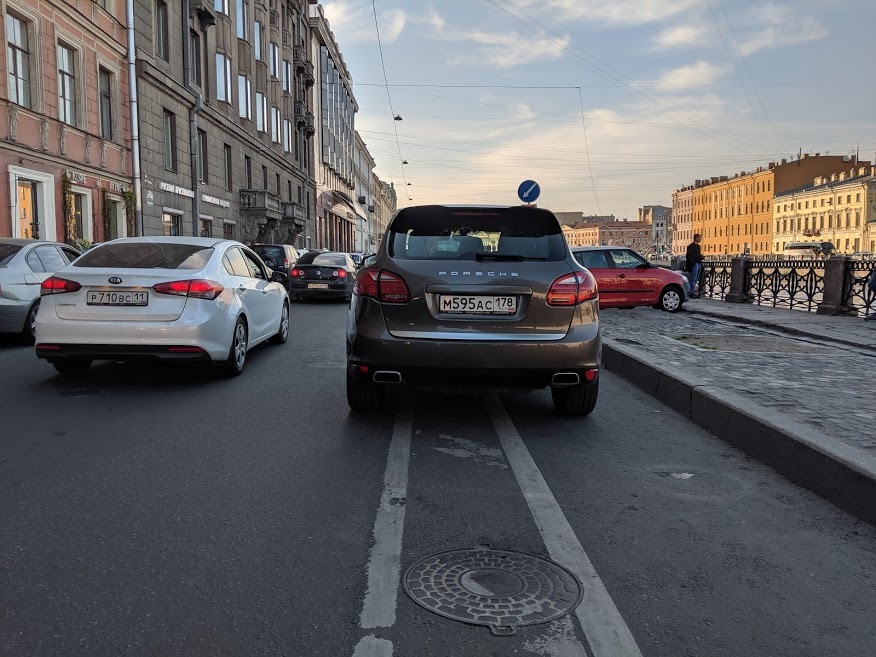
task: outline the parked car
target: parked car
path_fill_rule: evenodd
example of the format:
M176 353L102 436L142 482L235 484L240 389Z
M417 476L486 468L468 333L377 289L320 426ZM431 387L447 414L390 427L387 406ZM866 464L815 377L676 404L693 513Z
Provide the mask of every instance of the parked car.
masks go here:
M20 333L25 341L33 343L35 321L40 305L40 283L57 271L64 268L81 255L79 251L65 244L37 240L23 239L0 238L0 333Z
M364 256L364 254L357 252L353 252L349 254L357 268L361 266Z
M251 247L260 257L266 266L273 271L281 272L289 277L292 269L299 259L300 254L295 247L285 244L258 244Z
M594 409L597 398L601 343L598 312L598 292L595 278L572 257L557 218L548 210L525 206L500 207L416 206L398 211L374 260L359 271L348 321L347 352L347 400L353 411L373 411L383 406L389 386L404 384L415 387L551 388L554 406L562 414L586 415Z
M590 271L596 279L599 288L600 308L649 306L676 313L689 298L689 284L687 278L681 273L653 265L632 249L619 246L572 247L573 255L579 263Z
M353 287L357 269L349 253L313 251L309 251L299 259L290 276L290 293L293 300L300 300L316 298L331 298L349 301L353 293Z
M360 269L372 263L376 259L377 255L375 254L370 254L363 256L362 261L359 265Z
M270 273L256 253L237 241L196 237L139 237L114 240L91 250L41 283L41 304L36 323L36 355L52 364L63 375L85 373L94 360L121 360L152 359L215 362L229 375L239 375L244 367L248 350L266 340L278 345L287 342L289 327L289 304L284 273Z

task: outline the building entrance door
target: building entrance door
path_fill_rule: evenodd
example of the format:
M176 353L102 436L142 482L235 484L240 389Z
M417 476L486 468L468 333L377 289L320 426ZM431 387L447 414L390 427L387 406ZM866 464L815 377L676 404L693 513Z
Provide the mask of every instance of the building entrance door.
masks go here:
M29 239L40 239L40 222L37 192L37 183L26 181L18 181L17 185L19 222L19 234L22 238Z

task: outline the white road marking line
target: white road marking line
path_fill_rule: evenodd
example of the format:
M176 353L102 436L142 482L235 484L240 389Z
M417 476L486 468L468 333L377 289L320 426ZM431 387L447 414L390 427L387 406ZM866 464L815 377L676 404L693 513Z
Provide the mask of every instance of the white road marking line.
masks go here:
M396 619L397 594L400 582L400 567L412 425L412 420L409 412L401 411L396 419L388 455L384 481L384 487L373 530L374 541L367 568L367 591L363 604L360 620L361 628L392 627Z
M536 465L498 396L494 394L487 397L486 406L494 427L551 558L577 575L583 589L583 599L575 611L591 649L595 657L641 657L641 653L633 637Z
M391 641L385 639L381 639L373 635L368 635L360 640L353 653L353 657L392 657L393 653L393 645Z

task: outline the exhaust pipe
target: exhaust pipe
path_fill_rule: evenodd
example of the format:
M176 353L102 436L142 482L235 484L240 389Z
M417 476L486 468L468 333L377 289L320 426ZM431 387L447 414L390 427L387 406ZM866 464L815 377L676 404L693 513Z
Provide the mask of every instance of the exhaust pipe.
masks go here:
M562 387L580 385L580 376L576 373L557 373L552 376L551 385L554 387Z
M375 383L394 384L400 384L402 381L402 377L400 373L396 371L376 371L373 376L373 380Z

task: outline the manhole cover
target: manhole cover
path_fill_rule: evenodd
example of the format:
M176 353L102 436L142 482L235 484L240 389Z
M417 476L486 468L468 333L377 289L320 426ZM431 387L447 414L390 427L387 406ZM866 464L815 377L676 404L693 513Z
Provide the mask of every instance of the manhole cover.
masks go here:
M527 554L494 549L486 545L475 548L448 551L420 559L409 567L404 578L404 590L416 603L441 616L471 624L486 625L495 635L510 635L516 633L516 627L549 622L570 613L581 601L582 591L580 583L572 573L555 563Z

